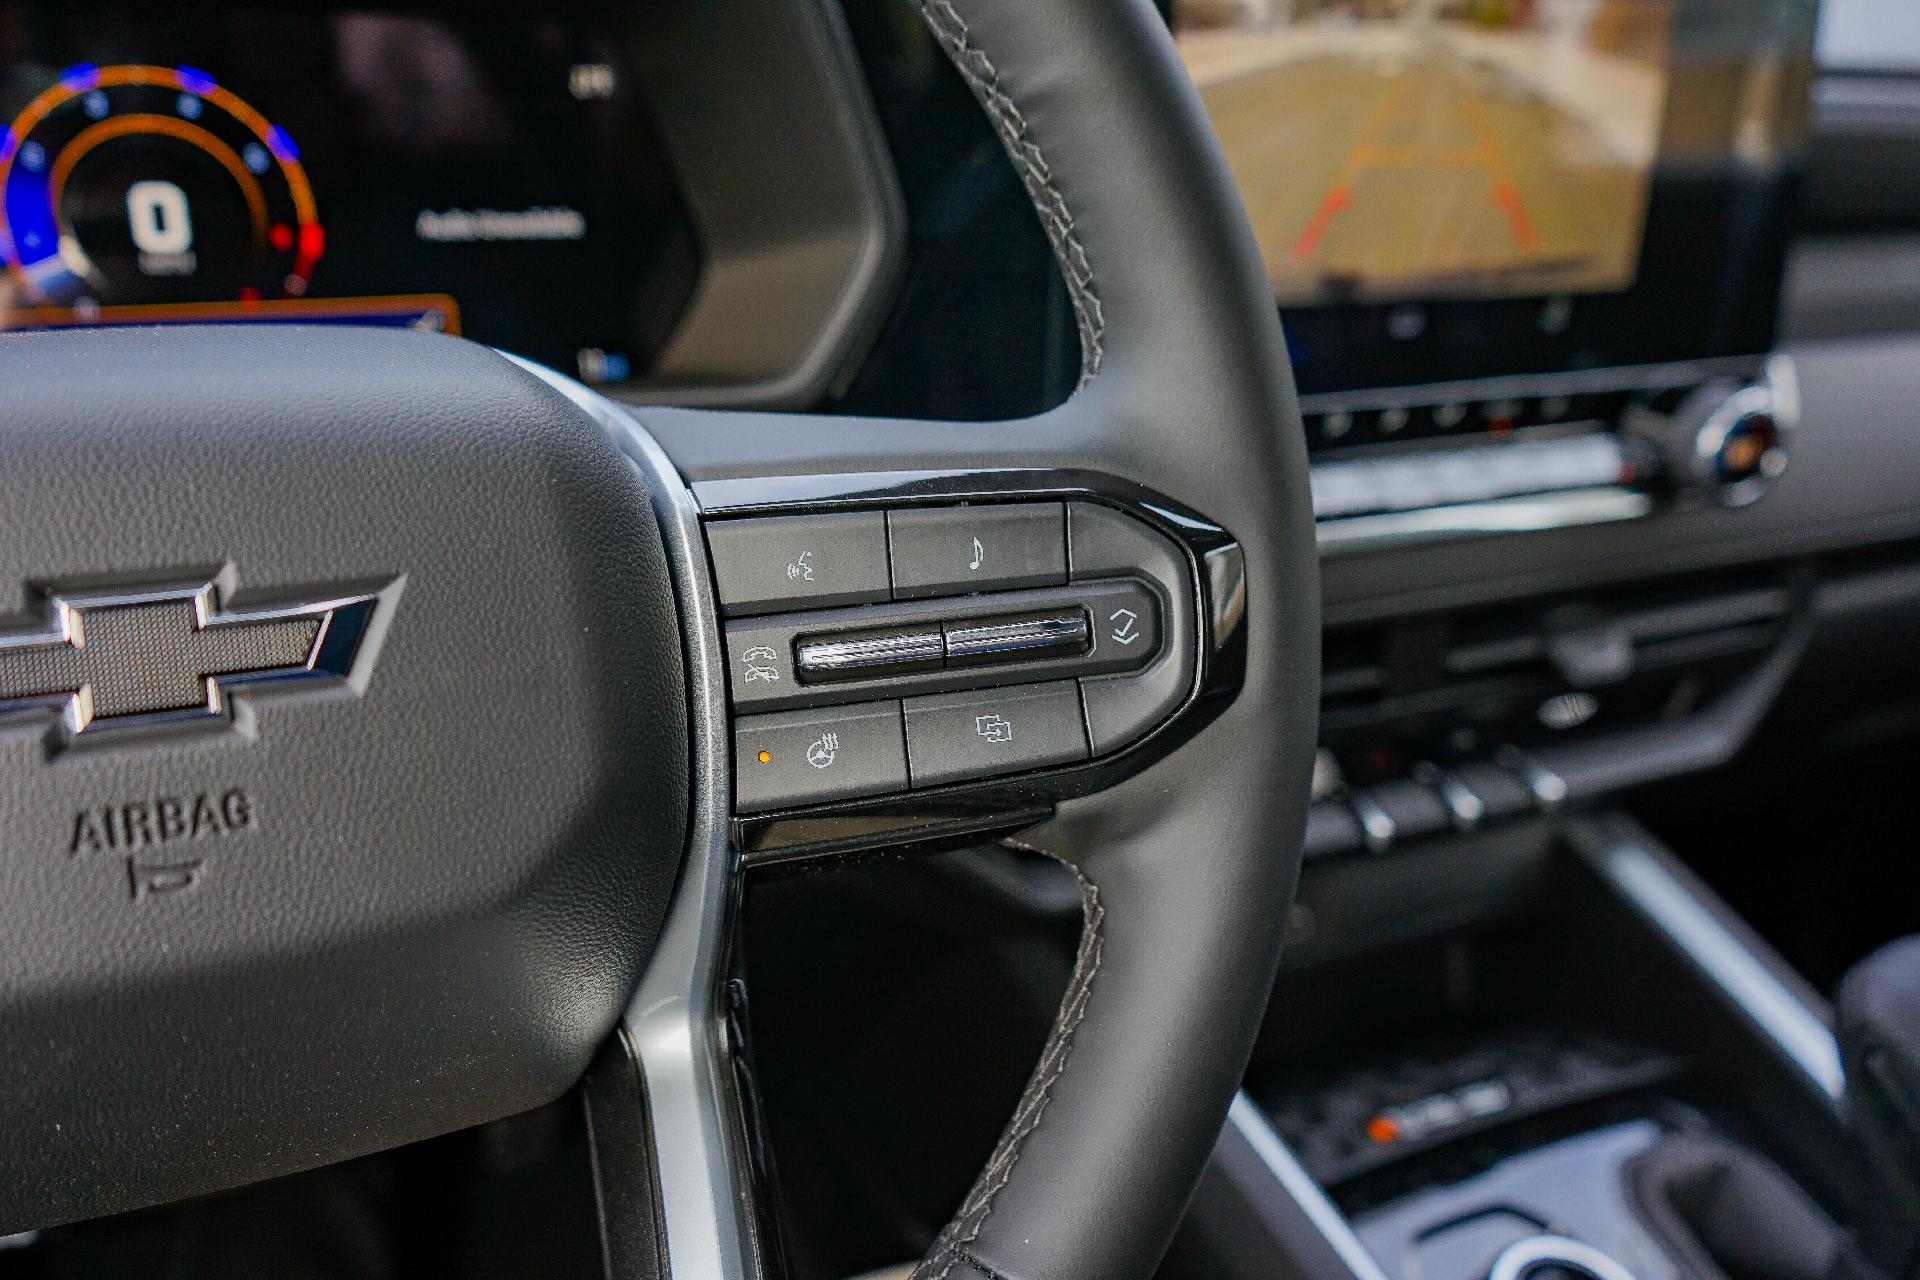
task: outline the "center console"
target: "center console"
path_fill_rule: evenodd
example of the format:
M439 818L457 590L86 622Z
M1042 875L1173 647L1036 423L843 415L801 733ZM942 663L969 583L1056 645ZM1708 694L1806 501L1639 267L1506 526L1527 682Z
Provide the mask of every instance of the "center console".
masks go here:
M1254 1063L1166 1274L1224 1277L1272 1276L1277 1256L1313 1275L1358 1280L1822 1280L1833 1275L1873 1276L1874 1178L1848 1128L1841 1057L1825 1004L1645 830L1618 813L1598 813L1428 857L1410 868L1424 911L1366 923L1380 881L1363 874L1309 882L1295 917L1296 940Z

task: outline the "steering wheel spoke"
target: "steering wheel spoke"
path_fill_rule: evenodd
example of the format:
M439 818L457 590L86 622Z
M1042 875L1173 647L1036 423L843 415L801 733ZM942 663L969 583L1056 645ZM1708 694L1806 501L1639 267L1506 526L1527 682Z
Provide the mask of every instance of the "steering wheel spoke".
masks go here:
M655 500L680 602L690 681L697 817L691 859L656 955L627 1016L627 1040L651 1106L665 1228L679 1264L699 1274L744 1275L756 1243L742 1109L731 1064L730 1012L720 1001L739 876L757 865L908 846L1017 835L1165 760L1233 700L1246 668L1244 553L1228 531L1184 504L1111 472L1093 447L1046 444L1078 428L1079 402L1047 420L989 426L621 407L560 376L535 370L603 422L641 472ZM1087 962L1101 944L1099 890L1076 868L1087 897ZM786 439L805 446L784 460L766 442Z

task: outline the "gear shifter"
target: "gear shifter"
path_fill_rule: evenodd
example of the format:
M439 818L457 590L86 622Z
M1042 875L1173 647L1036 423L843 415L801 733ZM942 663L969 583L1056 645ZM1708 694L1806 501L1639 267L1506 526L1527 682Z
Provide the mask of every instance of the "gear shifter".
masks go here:
M1920 1107L1920 936L1912 936L1885 946L1855 966L1842 981L1837 998L1838 1033L1847 1077L1849 1123L1890 1192L1876 1209L1880 1219L1870 1225L1864 1241L1875 1258L1894 1275L1913 1276L1920 1254Z

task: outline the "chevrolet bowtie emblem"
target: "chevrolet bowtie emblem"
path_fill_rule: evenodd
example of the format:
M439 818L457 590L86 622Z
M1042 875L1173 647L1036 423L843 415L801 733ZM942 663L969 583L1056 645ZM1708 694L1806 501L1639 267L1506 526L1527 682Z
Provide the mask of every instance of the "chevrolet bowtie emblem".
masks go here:
M26 627L0 631L0 719L31 712L56 712L67 733L75 738L118 728L161 723L221 723L231 719L231 694L299 681L349 679L387 589L353 591L326 598L253 608L221 610L217 581L86 591L53 590L45 596L42 617Z

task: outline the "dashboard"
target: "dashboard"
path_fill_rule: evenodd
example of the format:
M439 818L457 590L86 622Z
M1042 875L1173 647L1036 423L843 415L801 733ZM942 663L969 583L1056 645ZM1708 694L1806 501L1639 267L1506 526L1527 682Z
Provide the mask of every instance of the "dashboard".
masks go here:
M505 14L445 6L205 5L177 14L137 8L31 3L0 4L0 257L0 325L11 329L162 323L340 323L409 327L464 334L601 382L624 382L651 363L690 280L698 248L636 82L631 27L617 6L561 3Z

